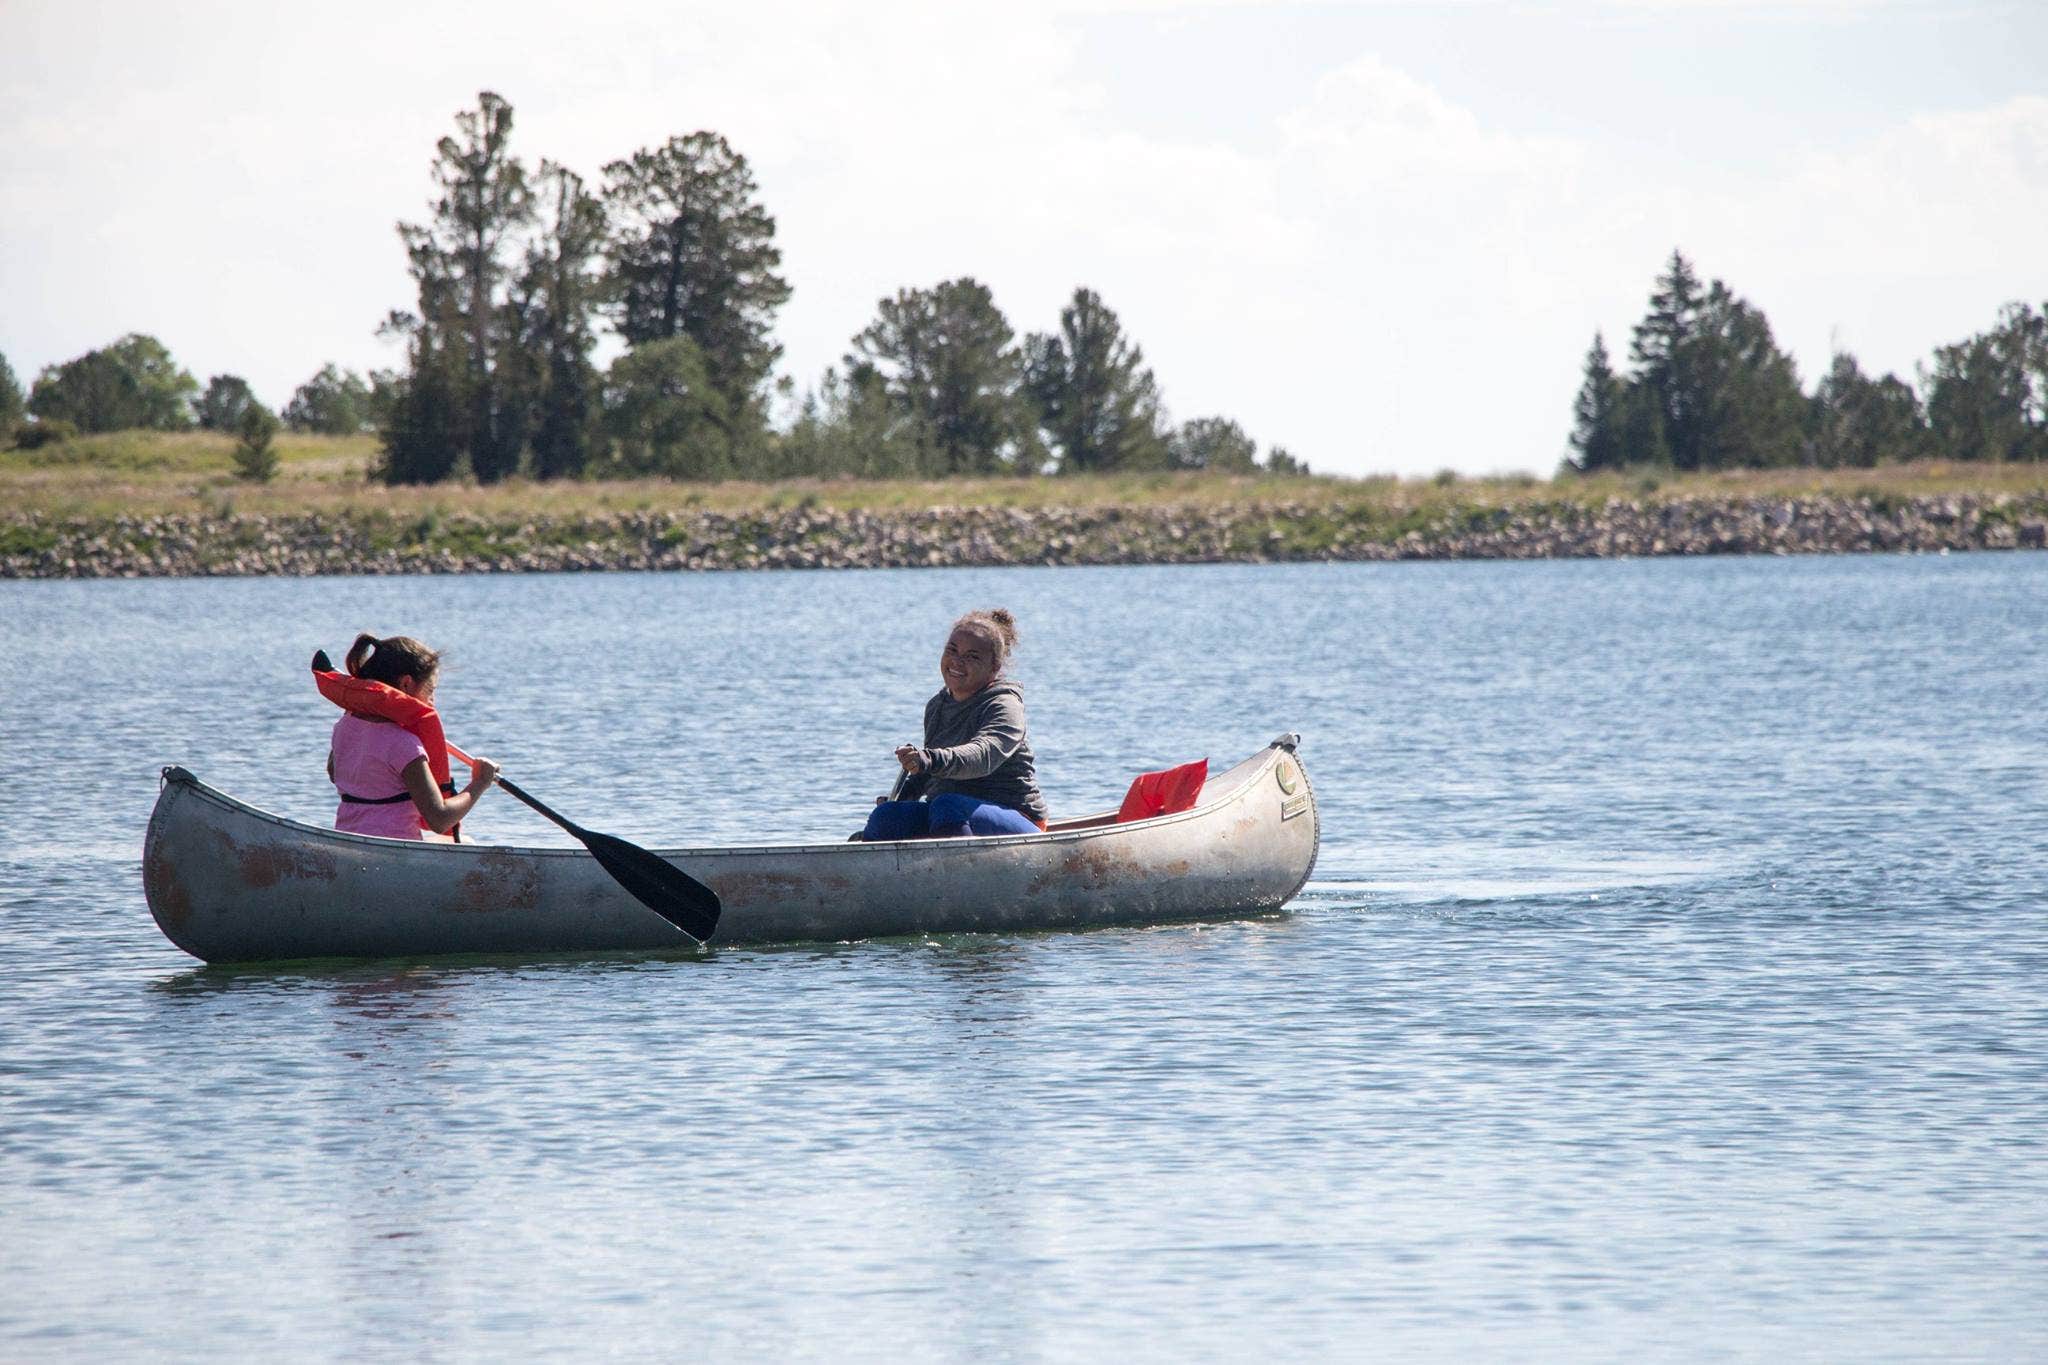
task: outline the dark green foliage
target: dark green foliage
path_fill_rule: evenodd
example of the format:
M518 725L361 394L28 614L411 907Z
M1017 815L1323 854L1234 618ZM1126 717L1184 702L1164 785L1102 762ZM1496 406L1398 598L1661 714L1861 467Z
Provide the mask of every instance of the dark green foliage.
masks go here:
M201 429L224 432L237 429L244 411L256 403L248 383L238 375L222 374L211 378L197 405L197 420Z
M816 391L807 394L788 433L775 442L776 458L771 471L778 477L910 478L924 474L925 453L909 421L891 400L882 376L874 369L862 369L849 378L829 367Z
M1036 450L1019 389L1023 369L1010 326L984 285L965 276L926 290L905 290L879 303L877 320L855 338L846 362L852 382L863 386L878 378L895 411L908 423L908 435L922 449L925 471L936 475L983 474L1033 467Z
M1577 457L1569 461L1570 468L1584 474L1623 465L1626 448L1623 422L1624 387L1613 371L1603 338L1597 331L1585 362L1583 383L1573 405L1574 422L1570 443Z
M1079 287L1061 313L1059 334L1031 334L1024 344L1024 381L1062 472L1157 468L1167 462L1156 380L1144 363L1141 349L1124 336L1117 315L1091 290Z
M28 411L39 418L67 420L86 433L141 428L174 431L192 426L191 402L198 389L197 381L177 365L161 342L145 334L130 334L112 345L45 369L35 382L28 399Z
M394 408L391 425L383 429L385 478L407 482L443 477L464 459L479 481L494 482L516 471L527 429L530 361L518 348L517 314L509 299L512 251L535 214L523 164L509 153L514 111L502 98L487 90L478 96L478 107L456 115L457 134L440 140L432 173L440 192L429 223L398 225L418 292L418 313L393 315L385 330L409 338L408 398Z
M1613 375L1603 339L1596 335L1575 402L1571 468L1585 472L1635 465L1668 465L1681 470L1782 466L1797 463L1807 451L1808 407L1791 357L1776 345L1765 316L1716 279L1702 291L1697 274L1683 255L1675 250L1632 337L1633 372L1625 381Z
M1311 472L1306 462L1298 459L1283 447L1275 445L1269 449L1264 466L1266 472L1274 475L1291 477L1306 476Z
M15 374L4 355L0 355L0 431L10 431L20 423L26 412L25 395Z
M370 388L361 376L329 363L297 389L283 413L284 424L294 431L340 436L358 433L372 425L373 413Z
M1922 373L1925 407L1912 387L1892 374L1873 380L1847 354L1838 354L1810 397L1802 394L1793 360L1777 346L1764 314L1716 279L1703 288L1690 263L1675 250L1632 337L1633 373L1623 379L1612 374L1603 342L1596 335L1574 410L1571 468L1582 472L1647 464L1687 470L1808 464L1860 467L1937 455L1964 460L2048 460L2048 311L2009 304L1992 330L1936 351L1931 369Z
M237 422L238 441L232 455L238 477L255 482L268 482L275 476L279 463L279 456L273 444L281 422L269 409L252 402L244 406Z
M1808 407L1808 451L1811 462L1822 467L1866 467L1918 458L1926 449L1926 426L1917 395L1893 374L1874 381L1863 373L1852 354L1837 352L1827 375L1819 381Z
M732 474L732 444L725 398L710 379L709 368L696 344L685 336L638 345L613 362L605 386L603 420L615 446L609 473L657 475L677 479L716 479Z
M1806 404L1791 357L1777 347L1765 316L1715 280L1699 310L1696 331L1680 352L1681 383L1686 391L1681 410L1691 417L1683 442L1673 438L1674 461L1680 469L1788 466L1800 461Z
M376 472L387 482L397 484L427 484L447 479L453 474L462 455L463 418L466 412L461 402L461 376L457 367L422 333L415 331L411 339L411 362L407 374L393 378L378 426L381 452Z
M1257 445L1234 420L1222 417L1191 419L1175 432L1169 444L1169 460L1172 468L1223 473L1251 473L1256 471Z
M1624 461L1628 464L1668 467L1674 463L1665 433L1663 411L1656 395L1646 386L1631 382L1624 384L1618 415Z
M750 412L782 348L770 338L775 311L790 297L790 287L777 272L782 257L774 244L775 222L757 199L757 188L747 161L716 133L700 131L606 165L604 202L610 221L609 283L622 337L630 344L687 336L698 348L710 380L735 418Z
M20 424L14 430L13 439L16 446L23 451L38 450L50 445L57 445L75 438L80 433L75 424L63 418L48 418Z
M1698 386L1688 349L1696 333L1698 314L1702 300L1697 273L1676 248L1664 274L1658 278L1645 316L1635 329L1632 341L1633 383L1645 390L1654 402L1671 461L1682 468L1698 468Z
M1935 452L1950 458L1995 461L2048 459L2048 304L2040 312L2016 302L2002 310L1997 325L1990 331L1936 351L1932 370L1924 378L1928 391L1926 415Z
M571 170L544 160L541 179L546 226L529 249L517 292L520 350L530 363L533 418L530 439L534 473L542 479L582 474L599 437L601 382L590 357L596 342L594 327L601 295L598 271L606 228L603 207Z

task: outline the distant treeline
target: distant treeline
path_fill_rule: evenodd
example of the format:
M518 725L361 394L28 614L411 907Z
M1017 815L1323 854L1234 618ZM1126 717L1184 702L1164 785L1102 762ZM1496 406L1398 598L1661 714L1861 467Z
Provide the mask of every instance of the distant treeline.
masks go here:
M298 388L280 415L294 431L379 434L376 475L392 483L636 475L676 478L903 477L1168 469L1303 473L1307 467L1278 446L1264 453L1236 422L1220 415L1173 424L1143 353L1099 294L1078 287L1051 331L1018 337L985 285L967 276L886 297L840 361L805 391L769 379L781 352L772 323L791 292L748 161L715 132L693 132L604 165L601 189L549 159L532 172L510 149L513 108L486 91L437 145L430 173L438 192L426 222L397 225L417 293L413 308L392 311L380 330L406 343L404 366L363 376L328 365ZM1620 374L1596 333L1576 400L1568 470L1870 465L1933 456L1961 460L2048 459L2048 310L2011 303L1990 330L1936 351L1914 386L1892 374L1873 380L1844 352L1808 395L1762 312L1674 251L1631 338L1628 373ZM41 372L27 393L0 355L0 437L28 447L100 430L202 427L239 433L238 468L265 478L271 414L238 375L215 375L203 389L156 338L135 334ZM592 357L605 330L626 348L602 371Z
M438 193L427 222L398 224L417 294L414 308L392 311L380 331L407 344L404 368L363 377L328 366L301 387L281 415L294 430L379 433L378 475L393 483L628 475L680 478L916 477L1175 468L1297 474L1307 468L1277 446L1264 454L1236 422L1221 416L1169 423L1156 379L1114 312L1093 290L1077 288L1054 331L1018 337L984 284L966 277L896 293L809 391L769 385L782 349L771 337L775 313L792 295L748 161L715 132L695 132L606 164L598 191L565 166L543 159L536 173L511 152L513 107L487 91L437 146L431 174ZM255 398L239 376L218 375L202 390L155 338L136 335L43 372L27 398L27 444L61 438L67 431L199 425L236 431ZM602 372L591 357L607 327L627 348ZM0 359L0 401L21 408L21 391ZM779 430L768 419L776 398L787 416Z
M1786 466L1859 467L1931 457L1959 460L2022 461L2048 460L2048 303L2039 312L2021 302L2008 305L1990 330L1936 350L1930 365L1921 367L1919 390L1891 373L1873 380L1847 352L1838 352L1810 395L1802 390L1792 358L1776 345L1764 314L1716 279L1703 288L1691 262L1675 250L1632 334L1628 375L1616 375L1602 335L1595 333L1576 400L1568 470L1587 472L1649 465L1684 470Z

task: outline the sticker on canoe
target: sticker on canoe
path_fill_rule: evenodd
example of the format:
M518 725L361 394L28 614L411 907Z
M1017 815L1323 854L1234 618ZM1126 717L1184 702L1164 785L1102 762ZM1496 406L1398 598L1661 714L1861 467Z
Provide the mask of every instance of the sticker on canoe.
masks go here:
M1283 823L1305 813L1309 808L1309 797L1304 793L1285 800L1281 808L1281 818Z
M1291 795L1297 791L1297 784L1293 764L1284 760L1275 767L1276 780L1283 793Z

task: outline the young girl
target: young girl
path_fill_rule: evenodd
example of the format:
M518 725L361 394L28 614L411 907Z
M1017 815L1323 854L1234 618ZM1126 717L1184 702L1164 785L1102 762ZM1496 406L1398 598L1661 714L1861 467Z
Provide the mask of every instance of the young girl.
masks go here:
M360 633L346 656L347 676L329 670L324 653L316 656L313 667L320 691L345 709L333 732L327 772L341 794L334 826L346 832L409 840L446 839L497 777L497 764L478 757L468 789L458 792L448 777L447 752L438 717L432 706L441 656L414 638L401 636L382 639Z
M1030 834L1044 829L1047 808L1036 782L1034 757L1027 738L1025 713L1019 688L1003 674L1018 637L1014 617L1004 608L967 613L954 623L941 658L942 689L925 704L923 746L902 746L895 754L907 777L899 799L878 803L861 837L868 841L997 834Z

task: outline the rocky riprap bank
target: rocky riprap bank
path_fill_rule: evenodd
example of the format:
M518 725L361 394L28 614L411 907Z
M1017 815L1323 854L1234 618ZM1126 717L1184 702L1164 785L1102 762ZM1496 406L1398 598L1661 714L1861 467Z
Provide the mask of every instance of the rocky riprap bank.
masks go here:
M2048 494L1611 500L1599 505L1532 501L1506 507L1442 504L1417 510L1383 502L1074 508L938 508L876 511L804 505L736 514L691 510L498 520L466 514L171 515L70 518L0 513L0 578L35 578L672 570L1437 559L1507 559L2041 548L2048 540Z

